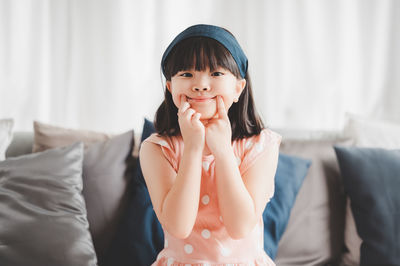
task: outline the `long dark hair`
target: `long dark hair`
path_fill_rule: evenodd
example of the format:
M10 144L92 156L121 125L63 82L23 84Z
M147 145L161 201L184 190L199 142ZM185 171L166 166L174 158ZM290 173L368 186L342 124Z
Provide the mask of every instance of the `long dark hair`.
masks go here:
M170 81L172 76L180 71L193 68L197 71L203 71L208 68L212 71L219 67L227 69L238 79L242 79L237 65L234 59L227 49L217 41L213 39L205 37L191 37L180 42L172 49L165 62L165 76L167 81ZM264 125L256 110L251 85L250 76L246 72L245 78L246 84L237 102L230 107L228 114L232 130L232 141L242 138L258 135L264 127ZM180 129L177 114L178 110L173 101L171 93L165 87L165 99L159 107L155 115L154 124L158 134L164 136L175 136L180 135Z

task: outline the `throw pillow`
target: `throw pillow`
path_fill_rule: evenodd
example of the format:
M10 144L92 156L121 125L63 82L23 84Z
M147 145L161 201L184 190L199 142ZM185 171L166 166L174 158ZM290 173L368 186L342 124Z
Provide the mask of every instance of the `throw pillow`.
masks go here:
M354 216L357 231L362 240L360 252L360 265L399 265L400 257L400 195L398 191L400 184L400 150L389 150L378 148L358 148L354 147L348 148L336 146L335 150L339 163L343 179L344 188L351 201L351 209Z
M307 137L305 131L301 135L305 138L285 138L285 133L279 150L283 153L304 158L309 158L312 162L310 168L297 196L287 227L279 243L277 256L275 261L277 265L322 265L331 264L335 265L339 261L342 252L343 240L345 205L345 196L341 182L340 170L333 147L334 144L348 145L351 141L338 135L313 132L309 133L314 137Z
M82 135L83 130L65 129L57 126L55 135L53 132L54 126L36 123L34 128L35 130L35 136L40 135L40 139L35 137L35 142L36 147L46 148L50 146L63 145L69 141L76 140L87 141L83 162L83 195L86 203L87 215L94 244L98 259L99 265L104 265L104 256L116 231L117 227L122 215L125 211L129 191L127 189L135 168L135 159L130 155L134 146L134 134L133 130L127 132L123 134L115 136L105 141L98 141L98 136L105 136L104 134L96 135L91 134L87 135ZM43 135L44 131L48 135ZM36 143L39 139L40 144ZM94 135L94 139L90 138Z
M8 147L12 140L13 119L0 119L0 161L4 160L5 158L5 154Z
M347 114L347 121L343 132L352 139L355 147L371 147L391 149L400 149L400 124L381 120L373 119L352 114ZM350 199L347 197L345 231L344 237L346 250L343 254L342 261L343 264L349 266L356 266L360 264L360 249L362 241L358 234L350 206Z
M39 153L10 158L0 163L0 264L5 266L48 265L68 266L73 265L96 265L97 260L87 222L85 204L82 194L82 170L83 146L80 142L69 147L54 149Z
M140 164L132 181L132 192L128 211L123 219L116 237L113 242L107 261L110 266L114 264L123 266L134 265L150 265L155 261L158 254L162 249L164 244L164 237L162 228L153 209L151 201L140 166ZM290 214L290 210L299 189L309 166L309 161L291 156L280 154L279 161L275 181L275 193L263 214L265 230L264 231L265 247L270 256L274 257L276 250L276 246L285 228ZM153 123L145 119L142 137L142 141L155 132Z
M275 190L274 195L263 212L264 228L264 249L270 257L274 260L277 252L279 242L287 226L292 208L295 202L297 194L309 169L311 161L304 159L279 153L278 165L275 177Z
M108 134L86 130L82 130L70 129L34 121L34 143L32 151L37 152L57 147L67 146L75 142L82 141L87 149L89 144L110 139L112 136Z

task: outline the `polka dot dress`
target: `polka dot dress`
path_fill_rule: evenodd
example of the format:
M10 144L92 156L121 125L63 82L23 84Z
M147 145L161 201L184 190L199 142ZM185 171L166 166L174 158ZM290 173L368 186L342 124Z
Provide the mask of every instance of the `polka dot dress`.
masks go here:
M236 240L231 238L226 230L219 208L216 189L214 156L212 154L202 157L202 173L199 208L198 213L194 227L190 235L185 239L179 239L174 237L164 230L165 242L163 250L158 254L157 259L151 266L162 266L166 265L171 266L184 266L189 265L214 266L219 265L223 266L234 265L253 266L260 265L267 266L275 264L264 251L263 238L263 221L261 216L258 223L250 233L244 238ZM265 150L270 148L274 145L280 146L281 136L274 132L268 129L264 129L259 135L248 138L235 141L232 144L236 158L240 173L244 173L256 160ZM180 136L166 137L162 137L155 134L153 134L144 141L153 142L160 146L165 157L177 173L179 168L179 164L183 151L183 141ZM273 197L274 189L274 179L269 181L270 187L269 198Z

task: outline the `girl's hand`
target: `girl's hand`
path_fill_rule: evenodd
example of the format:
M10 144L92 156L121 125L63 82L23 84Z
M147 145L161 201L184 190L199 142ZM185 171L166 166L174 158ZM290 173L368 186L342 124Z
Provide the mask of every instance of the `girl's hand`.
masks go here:
M217 118L213 118L209 120L206 126L206 143L211 152L216 156L219 156L219 154L223 154L231 148L231 138L232 134L230 121L223 101L222 96L217 96L217 112L218 116Z
M184 141L185 146L190 148L199 149L203 152L205 141L205 128L200 119L201 113L196 112L194 109L190 108L190 104L187 101L185 95L181 95L181 99L180 106L178 112L178 120L182 137Z

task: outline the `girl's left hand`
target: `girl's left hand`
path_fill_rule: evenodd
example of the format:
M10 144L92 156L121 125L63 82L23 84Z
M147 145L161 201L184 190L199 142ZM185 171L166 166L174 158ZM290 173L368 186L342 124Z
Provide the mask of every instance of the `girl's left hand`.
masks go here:
M215 117L209 120L205 128L206 132L205 137L206 143L212 154L216 156L224 153L231 148L231 138L232 134L230 121L223 101L222 96L217 96L217 111L218 117Z

